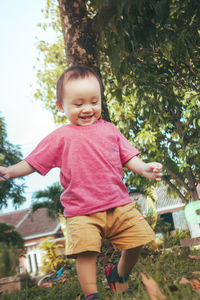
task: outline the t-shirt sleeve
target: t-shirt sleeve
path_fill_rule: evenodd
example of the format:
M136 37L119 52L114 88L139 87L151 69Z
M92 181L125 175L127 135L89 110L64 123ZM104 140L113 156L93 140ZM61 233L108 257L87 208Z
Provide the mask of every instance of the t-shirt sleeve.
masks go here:
M45 176L51 169L56 167L60 167L59 159L57 159L61 156L59 152L60 152L61 147L59 147L59 144L55 135L54 132L53 132L42 140L37 146L24 160L28 163L40 173Z
M135 148L124 136L115 126L115 129L117 136L119 146L120 156L122 164L126 163L129 160L134 157L139 155L140 153L140 151Z

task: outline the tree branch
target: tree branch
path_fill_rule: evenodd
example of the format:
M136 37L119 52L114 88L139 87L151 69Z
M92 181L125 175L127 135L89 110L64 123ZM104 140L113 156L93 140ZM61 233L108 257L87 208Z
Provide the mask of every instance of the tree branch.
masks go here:
M181 139L184 139L184 134L182 126L180 121L180 117L175 114L172 108L171 111L170 109L172 115L173 121L177 130L178 133Z
M163 141L166 142L164 141L171 143L177 144L177 145L181 143L178 141L176 141L170 138L162 137L164 138L158 138L157 141L159 142Z
M178 190L174 184L170 182L169 178L167 176L163 176L162 179L164 181L175 191L181 200L183 200L183 202L188 203L188 202L182 193Z
M165 165L162 166L167 170L167 171L172 178L174 179L182 186L189 192L190 190L189 188L181 178L172 171Z

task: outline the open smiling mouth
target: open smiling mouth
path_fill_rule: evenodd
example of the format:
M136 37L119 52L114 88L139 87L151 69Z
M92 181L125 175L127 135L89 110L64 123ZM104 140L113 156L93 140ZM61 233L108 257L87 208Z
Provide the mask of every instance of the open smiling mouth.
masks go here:
M81 116L80 118L84 120L90 119L94 116L92 115L88 116Z

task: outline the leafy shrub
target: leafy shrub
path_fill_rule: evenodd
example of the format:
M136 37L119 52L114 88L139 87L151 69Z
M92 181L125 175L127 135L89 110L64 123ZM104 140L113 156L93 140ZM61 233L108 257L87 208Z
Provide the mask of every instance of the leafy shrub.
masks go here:
M45 238L39 248L45 251L45 254L43 255L42 262L42 266L41 270L46 274L53 272L55 272L64 264L66 264L65 260L61 251L59 248L63 248L63 245L61 244L57 244L54 242L49 239L51 238Z
M17 247L12 245L13 244L8 245L5 243L1 242L0 245L0 278L15 275L16 273L19 262L19 255L17 249Z
M22 280L22 289L28 288L32 288L32 287L36 286L36 279L31 277L29 273L25 273L20 275L20 279Z
M171 234L168 232L165 234L163 246L165 248L170 248L176 246L180 246L180 242L182 239L186 239L190 237L190 233L189 230L182 230L178 229L173 233L175 234Z

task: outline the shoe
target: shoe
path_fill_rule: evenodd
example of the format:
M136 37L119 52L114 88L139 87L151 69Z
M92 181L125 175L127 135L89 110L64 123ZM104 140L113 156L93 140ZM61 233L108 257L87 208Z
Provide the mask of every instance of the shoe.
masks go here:
M90 294L85 297L85 300L90 300L99 299L98 293L92 293L94 294Z
M114 282L113 283L111 273L114 267L114 265L113 265L106 267L105 272L105 274L108 284L113 292L116 293L116 290Z
M115 282L123 283L128 281L129 278L129 274L128 274L125 276L121 277L119 276L117 268L117 264L115 265L113 265L106 267L105 271L105 275L108 283L110 287L114 294L116 294L117 293L115 285ZM122 292L123 295L131 295L133 294L131 289L125 290L127 291Z

